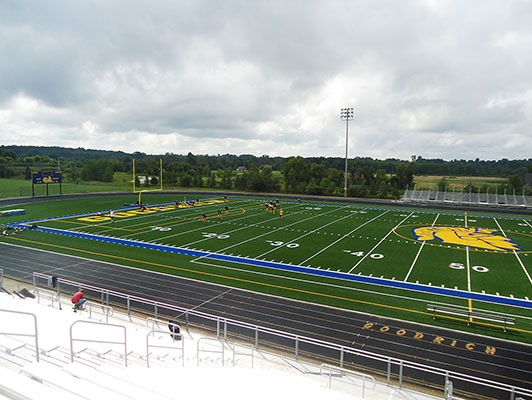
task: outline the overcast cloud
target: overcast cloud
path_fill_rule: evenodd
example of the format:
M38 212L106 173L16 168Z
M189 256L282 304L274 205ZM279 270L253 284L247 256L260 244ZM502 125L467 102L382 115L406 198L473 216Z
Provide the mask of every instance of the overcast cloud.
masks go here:
M355 119L349 123L349 156L408 159L413 153L427 158L466 159L532 158L532 2L523 0L413 1L256 0L80 1L67 0L39 1L15 0L0 2L0 144L51 145L161 154L167 153L332 156L345 156L345 123L338 118L341 107L355 107Z

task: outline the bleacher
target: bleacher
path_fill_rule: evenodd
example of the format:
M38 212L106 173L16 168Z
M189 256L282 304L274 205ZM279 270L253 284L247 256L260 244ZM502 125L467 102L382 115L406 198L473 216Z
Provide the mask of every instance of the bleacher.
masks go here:
M415 189L406 189L399 201L407 203L434 204L464 206L478 206L521 209L532 209L532 196L527 196L513 192L512 194L502 193L477 193L457 191L443 191L428 189L417 190Z
M252 344L233 342L182 327L177 341L171 337L167 321L152 317L147 318L117 311L107 305L89 302L84 312L73 313L69 297L58 296L54 291L35 287L28 291L12 287L0 292L0 399L99 399L175 399L184 397L203 398L262 399L300 397L307 399L399 399L428 400L436 397L379 382L372 376L324 364L320 365L257 349Z

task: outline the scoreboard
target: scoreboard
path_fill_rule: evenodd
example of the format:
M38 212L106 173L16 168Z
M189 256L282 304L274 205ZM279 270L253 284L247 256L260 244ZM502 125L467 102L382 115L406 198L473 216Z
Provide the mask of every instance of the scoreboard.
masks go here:
M33 184L41 184L58 183L62 183L62 174L61 172L51 171L40 171L36 172L33 172L32 177Z

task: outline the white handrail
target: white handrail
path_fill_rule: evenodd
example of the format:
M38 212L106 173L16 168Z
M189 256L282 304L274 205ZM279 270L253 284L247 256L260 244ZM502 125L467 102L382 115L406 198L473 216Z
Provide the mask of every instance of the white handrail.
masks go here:
M161 348L170 349L181 350L182 366L184 367L185 363L184 346L184 336L180 333L171 333L175 342L175 335L180 337L179 341L180 341L181 345L180 347L174 346L160 345L150 344L149 341L150 334L152 337L155 333L159 333L170 334L166 331L153 329L147 333L146 338L146 363L147 367L150 367L149 362L150 353L149 350L151 348Z
M352 348L310 337L301 336L275 329L256 325L241 321L216 316L196 310L186 308L129 295L118 292L67 280L59 279L58 283L72 286L76 288L83 287L88 290L99 292L104 292L119 299L126 299L129 313L130 300L136 301L145 306L150 305L154 306L155 319L157 319L157 313L160 308L171 311L174 316L176 312L185 315L187 323L186 329L188 329L188 316L192 315L210 322L224 322L224 330L228 324L255 332L255 342L258 346L258 336L260 332L280 338L284 338L319 347L323 349L335 350L339 352L341 361L346 353L374 360L381 361L388 365L388 375L392 365L400 367L399 379L402 380L402 370L407 368L427 372L436 376L453 378L484 387L488 387L508 392L512 391L525 395L532 395L532 390L526 389L512 385L447 370L407 360L382 355L365 350ZM37 278L47 279L49 275L33 272L35 287L37 283ZM297 360L300 345L296 346L295 355ZM143 312L149 313L144 307ZM227 332L223 332L225 337Z
M55 301L58 305L58 308L61 309L60 297L57 293L57 292L35 287L34 290L35 293L37 298L37 301L40 305L41 297L49 299L51 302L51 307L54 308L54 305Z
M0 331L0 334L10 336L35 337L35 349L36 361L39 362L39 352L38 337L37 318L35 314L26 312L9 310L4 309L0 309L0 312L23 315L28 315L33 317L34 325L34 333L30 334L11 332L6 332Z
M320 364L320 375L328 375L329 378L328 383L328 387L332 389L332 372L335 371L340 372L344 374L357 377L362 379L362 396L364 399L365 393L366 383L366 379L370 381L374 385L369 389L374 389L376 385L376 382L374 377L370 375L346 369L328 364ZM323 371L324 369L328 369L328 374L324 374ZM354 385L354 382L346 382Z
M73 342L77 341L82 342L98 343L111 344L115 344L124 345L124 366L128 367L127 366L127 348L126 327L122 325L110 324L105 324L97 322L91 321L78 320L71 324L70 329L70 348L71 362L74 363L74 357ZM87 324L98 325L104 327L112 327L121 328L123 331L123 341L113 341L107 340L103 341L101 340L85 339L81 339L73 338L73 327L77 324Z
M225 364L224 360L225 350L225 342L222 340L212 338L202 337L198 339L197 344L197 365L198 367L200 362L200 358L199 356L200 352L209 353L214 353L221 354L222 366L226 365ZM216 342L220 344L221 344L221 350L210 350L200 349L200 344L205 341Z
M243 343L235 342L232 347L233 353L233 366L235 366L236 362L236 357L237 355L250 356L251 358L251 367L253 370L254 366L254 362L255 346L248 344ZM247 353L239 352L237 352L237 347L240 347L251 350L251 354Z
M105 316L106 321L104 322L108 323L109 317L113 315L114 311L113 311L112 307L105 305L97 303L90 301L88 301L84 304L87 304L89 309L89 319L92 319L93 309L95 310L94 313L97 314L99 313L97 311L101 308L102 312L100 313Z

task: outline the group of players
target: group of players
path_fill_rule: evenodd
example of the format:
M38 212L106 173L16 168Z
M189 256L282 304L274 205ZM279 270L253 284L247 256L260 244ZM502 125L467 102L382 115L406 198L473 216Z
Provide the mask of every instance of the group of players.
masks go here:
M205 223L207 222L207 218L206 213L202 213L202 222ZM217 213L218 220L221 220L222 218L222 213L220 209L219 210L218 208ZM225 213L226 215L229 214L229 210L228 206L225 206Z
M28 229L27 227L23 227L7 225L6 226L2 226L1 234L5 236L14 236L20 232L24 231L24 230Z
M277 208L279 208L279 215L281 220L283 216L283 210L284 209L280 208L280 203L278 199L274 200L276 201L270 201L265 203L265 210L275 216Z
M218 220L221 220L222 218L222 213L220 209L218 209L217 212L217 216ZM207 216L205 212L203 213L202 214L202 222L205 223L207 222ZM225 213L227 216L229 213L229 209L227 205L225 207L224 205ZM227 196L224 196L224 202L228 202Z
M282 208L280 208L280 202L277 198L275 201L271 200L271 201L265 203L265 210L275 216L278 208L279 210L279 216L282 220L284 212ZM200 204L199 198L198 200L190 200L183 202L189 207ZM143 212L146 208L146 206L139 202L137 202L137 205ZM218 220L222 220L222 212L219 208L217 211L217 216ZM109 210L109 216L112 222L114 222L114 214L113 210ZM203 224L207 222L207 216L205 212L201 216ZM227 205L223 208L225 209L225 214L228 215L229 213L229 209ZM179 203L180 202L176 201L174 206L177 208ZM299 205L302 205L299 197L297 200ZM228 201L226 196L224 196L224 201L227 202Z

